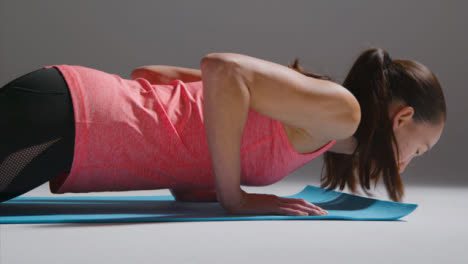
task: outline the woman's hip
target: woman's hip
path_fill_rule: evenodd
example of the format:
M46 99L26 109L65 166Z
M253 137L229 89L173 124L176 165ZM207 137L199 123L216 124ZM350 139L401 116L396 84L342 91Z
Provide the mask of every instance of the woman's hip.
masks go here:
M42 68L23 75L11 81L0 88L0 122L2 129L0 129L0 142L3 148L0 148L0 160L3 156L22 148L43 143L52 139L60 137L66 139L69 144L69 150L67 155L73 154L73 149L72 142L74 142L75 132L73 105L68 86L60 71L56 68Z

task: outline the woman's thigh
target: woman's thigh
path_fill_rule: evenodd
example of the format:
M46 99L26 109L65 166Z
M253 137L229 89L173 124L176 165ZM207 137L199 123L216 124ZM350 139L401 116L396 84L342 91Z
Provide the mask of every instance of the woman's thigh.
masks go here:
M55 68L42 68L21 76L8 83L0 89L0 193L0 201L13 198L37 187L64 172L69 172L72 164L74 147L75 132L72 100L66 82L60 72Z

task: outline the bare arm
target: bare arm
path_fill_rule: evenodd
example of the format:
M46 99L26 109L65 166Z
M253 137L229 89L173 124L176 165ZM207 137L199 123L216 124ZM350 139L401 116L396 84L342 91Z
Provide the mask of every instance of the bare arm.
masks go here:
M168 84L173 81L178 79L184 82L190 82L201 81L201 71L198 69L193 69L181 67L162 65L148 65L139 67L133 70L131 74L131 79L141 78L145 78L152 84Z
M203 111L207 138L214 170L217 199L227 211L232 213L241 212L267 212L296 213L295 209L279 204L277 200L285 201L290 199L285 199L269 196L254 196L243 191L240 187L240 149L242 133L246 122L249 107L271 118L283 121L293 126L301 128L321 138L338 139L344 138L352 134L357 127L357 121L360 111L358 102L345 88L333 82L307 77L285 66L240 54L228 53L211 53L201 59L201 67L204 95ZM306 203L307 206L314 206Z

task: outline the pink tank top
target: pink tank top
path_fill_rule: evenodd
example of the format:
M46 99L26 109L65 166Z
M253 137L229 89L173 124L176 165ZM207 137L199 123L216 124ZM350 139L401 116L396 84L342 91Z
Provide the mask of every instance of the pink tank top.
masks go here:
M153 85L143 78L132 80L122 78L117 75L86 67L74 65L50 65L43 68L56 67L63 75L69 87L74 109L75 125L75 141L73 162L69 173L64 173L49 181L50 192L55 193L76 193L110 191L148 190L169 188L178 189L215 189L214 174L204 125L202 108L203 98L202 81L186 83L180 80L175 80L167 85ZM242 135L241 152L241 186L263 186L273 184L320 155L333 146L336 141L331 141L314 152L302 154L296 152L287 137L281 122L260 114L249 108L247 121Z

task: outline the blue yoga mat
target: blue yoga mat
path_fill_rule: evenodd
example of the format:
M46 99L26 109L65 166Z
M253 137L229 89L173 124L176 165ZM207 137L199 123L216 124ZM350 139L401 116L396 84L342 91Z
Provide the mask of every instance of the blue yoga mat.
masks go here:
M294 195L282 197L293 198L302 198L328 211L329 215L321 216L293 216L271 215L228 215L218 202L176 202L173 196L114 196L100 197L96 196L82 197L19 197L0 203L0 224L52 223L103 222L158 222L181 221L221 221L254 220L327 220L331 219L352 220L396 220L409 214L417 208L417 204L400 203L364 197L332 190L328 191L318 187L307 185L303 190Z

